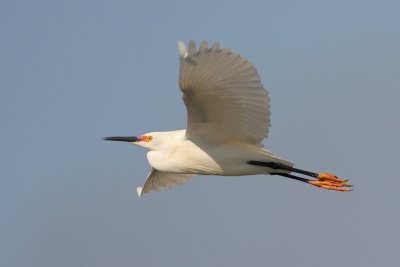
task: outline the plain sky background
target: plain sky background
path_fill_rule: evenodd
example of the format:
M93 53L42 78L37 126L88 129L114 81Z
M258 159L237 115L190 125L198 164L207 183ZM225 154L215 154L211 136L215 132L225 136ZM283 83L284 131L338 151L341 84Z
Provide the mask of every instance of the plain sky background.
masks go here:
M400 177L398 172L400 124L400 1L134 1L3 1L0 5L0 266L11 267L41 266L298 266L394 266L399 263L400 235ZM330 192L277 176L227 177L199 176L182 186L137 198L136 187L143 184L149 170L144 150L125 143L103 142L101 137L113 135L137 135L156 130L185 129L186 114L177 83L178 67L177 40L216 41L247 57L257 68L272 99L272 127L265 146L277 155L294 161L299 168L316 171L333 172L355 184L353 193Z

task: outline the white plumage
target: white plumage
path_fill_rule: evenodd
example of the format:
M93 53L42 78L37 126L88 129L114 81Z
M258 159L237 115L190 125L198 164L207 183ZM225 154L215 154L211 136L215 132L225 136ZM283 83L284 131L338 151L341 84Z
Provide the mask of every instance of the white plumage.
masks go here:
M224 142L228 139L254 144L258 144L267 136L269 123L269 100L267 92L263 87L259 76L255 68L244 58L226 48L220 50L218 44L214 44L212 48L208 48L207 43L203 41L197 51L193 40L189 44L189 49L186 57L181 57L180 64L179 86L182 92L188 115L187 130L187 136L191 138L200 135L204 138L219 136ZM182 42L179 42L180 46L184 46Z
M267 137L270 123L269 99L267 91L263 87L260 77L254 67L248 60L236 53L231 52L228 48L219 49L219 44L215 43L210 47L203 41L197 50L194 42L190 41L187 49L182 41L178 41L178 49L180 60L179 86L183 94L183 99L187 112L187 129L167 132L156 132L148 133L138 137L109 137L105 140L126 141L149 149L147 157L152 169L143 186L136 188L139 196L150 191L173 187L178 184L182 184L196 174L207 175L220 175L229 176L263 174L274 173L305 182L310 180L289 175L291 171L298 172L290 161L274 156L262 146L261 141ZM318 178L313 173L300 170L304 174ZM278 168L270 163L280 164ZM322 187L326 187L322 185L313 184ZM338 188L327 188L336 190Z

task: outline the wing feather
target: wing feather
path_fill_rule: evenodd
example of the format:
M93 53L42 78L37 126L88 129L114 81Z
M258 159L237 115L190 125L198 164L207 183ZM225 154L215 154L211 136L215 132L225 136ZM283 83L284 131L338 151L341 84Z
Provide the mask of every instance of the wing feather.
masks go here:
M144 187L137 187L137 192L139 196L140 196L151 191L159 191L163 188L171 188L177 185L182 184L195 175L191 174L181 174L173 173L161 172L153 168L152 168L150 173L147 178L143 186Z
M214 43L209 49L206 42L202 42L198 51L194 42L190 40L187 51L182 41L178 43L181 58L180 63L179 86L183 94L183 100L186 106L188 116L186 137L190 139L199 136L203 138L209 137L230 140L242 141L258 145L267 135L270 122L269 99L267 91L263 87L260 77L252 64L245 58L236 53L232 53L228 48L219 49L219 43Z

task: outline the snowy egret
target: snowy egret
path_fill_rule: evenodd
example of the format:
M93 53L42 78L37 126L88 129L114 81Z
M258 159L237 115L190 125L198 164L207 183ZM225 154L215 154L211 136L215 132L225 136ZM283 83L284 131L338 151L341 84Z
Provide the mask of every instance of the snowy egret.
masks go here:
M219 44L215 42L210 48L206 42L202 42L198 49L193 41L188 42L188 49L183 42L179 41L178 46L180 61L179 86L183 94L183 98L187 111L187 129L181 130L149 133L139 136L116 136L103 138L104 140L129 142L148 149L147 158L151 166L151 171L142 187L137 188L138 195L165 188L171 188L178 184L182 184L196 174L205 175L237 176L263 174L279 175L329 190L350 191L350 184L332 174L310 172L295 168L292 162L275 156L269 151L263 148L261 141L267 137L270 121L269 100L268 93L263 87L261 79L253 65L246 59L240 55L232 52L227 48L220 49ZM315 178L308 179L290 174L297 173Z

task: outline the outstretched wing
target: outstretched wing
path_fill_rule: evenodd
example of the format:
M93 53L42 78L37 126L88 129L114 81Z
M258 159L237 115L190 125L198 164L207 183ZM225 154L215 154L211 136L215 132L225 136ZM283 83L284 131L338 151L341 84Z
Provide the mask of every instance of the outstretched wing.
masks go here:
M161 172L153 168L152 168L150 173L147 178L143 186L144 187L137 187L137 192L139 196L140 196L151 191L159 191L163 188L171 188L175 186L183 183L194 176L194 174L181 174Z
M236 53L232 53L228 48L220 49L218 43L214 43L210 48L205 41L197 49L193 41L189 42L187 50L183 42L179 41L178 46L180 57L180 64L179 85L182 92L188 115L186 136L190 139L197 137L241 141L258 145L267 135L270 122L269 99L267 91L263 87L260 77L254 67L248 60Z

